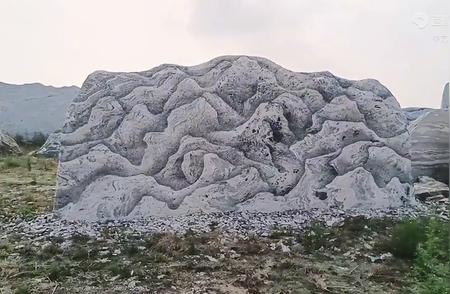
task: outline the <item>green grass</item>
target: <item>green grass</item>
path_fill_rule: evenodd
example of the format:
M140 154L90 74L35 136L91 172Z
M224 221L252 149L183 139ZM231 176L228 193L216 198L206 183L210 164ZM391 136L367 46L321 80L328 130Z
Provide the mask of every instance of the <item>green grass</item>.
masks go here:
M90 256L88 248L83 246L77 245L76 247L75 245L71 253L73 261L74 260L78 260L80 261L89 259Z
M0 220L13 220L19 218L27 220L33 219L38 215L51 210L53 206L54 189L56 181L57 162L55 160L29 156L19 156L8 155L0 157Z
M450 271L449 236L449 222L435 218L423 218L421 219L414 219L404 220L400 223L395 225L392 230L389 238L386 238L379 242L378 247L383 251L392 253L394 257L401 259L412 261L413 265L412 274L409 275L410 283L410 292L421 294L449 294Z
M23 166L25 161L24 161L23 157L19 157L9 156L3 159L0 166L2 170L3 169L8 169L17 168Z
M326 227L323 223L315 222L311 226L308 232L301 236L299 236L299 241L304 247L306 253L312 253L327 245L329 239L332 232L330 228Z
M417 256L414 263L413 276L413 285L411 289L413 293L428 294L448 294L449 292L450 271L449 240L449 223L446 221L440 220L433 218L427 223L425 233L425 240L418 245L417 250Z
M32 293L29 289L28 287L24 286L19 286L15 291L14 293L17 294L30 294Z
M109 265L108 270L113 276L118 276L121 278L126 279L130 277L131 277L131 271L129 266L123 264L118 261L115 261Z
M224 235L218 231L203 233L189 232L183 235L167 233L138 236L114 229L103 230L101 238L76 235L67 240L50 236L36 244L21 235L10 235L0 243L0 290L5 285L14 291L20 287L35 293L51 293L56 283L62 286L57 290L70 292L87 284L98 287L98 294L118 286L124 294L131 290L126 288L130 278L145 289L164 292L174 285L182 294L192 287L192 277L201 280L203 285L230 285L228 291L239 290L249 293L324 293L324 284L331 293L357 293L356 289L370 293L404 293L411 285L417 293L439 293L446 270L434 260L447 258L440 250L429 250L436 247L434 242L418 242L417 260L423 255L423 260L432 260L434 269L427 263L418 261L416 270L414 260L395 258L376 264L365 258L365 254L372 256L380 254L374 250L363 247L361 241L373 244L380 238L399 232L410 231L404 222L394 221L358 219L354 218L330 228L318 222L305 232L291 232L279 230L267 237L252 235L243 236ZM290 253L282 252L279 248L271 249L280 242L290 247ZM347 252L362 252L363 256L356 256L357 260L353 260L345 254ZM427 225L427 236L441 231ZM355 278L361 280L362 284L354 285ZM309 250L312 254L306 253L304 247L307 243ZM224 293L220 286L216 293ZM371 227L378 228L374 232Z
M57 243L51 243L43 248L39 255L42 259L50 259L58 255L63 253L63 251L59 246Z
M70 267L64 263L60 262L53 262L46 270L46 271L48 278L52 281L60 281L71 274Z

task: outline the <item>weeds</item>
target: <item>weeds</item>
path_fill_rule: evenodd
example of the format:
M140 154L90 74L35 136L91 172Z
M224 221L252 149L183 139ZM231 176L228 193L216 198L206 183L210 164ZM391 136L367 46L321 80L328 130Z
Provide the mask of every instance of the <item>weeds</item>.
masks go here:
M15 157L9 156L11 157L5 157L4 161L3 159L2 169L9 169L21 167L23 164L23 162L21 158L19 157Z
M130 244L130 245L125 246L124 251L125 254L129 256L134 256L138 254L139 252L139 251L138 247L134 244Z
M121 278L126 279L130 277L131 277L131 272L128 266L122 264L116 261L109 265L108 270L113 276L118 276Z
M31 159L30 157L26 157L26 166L28 171L31 171L32 168L31 163Z
M307 254L308 253L312 253L321 248L326 246L330 230L322 223L317 222L313 224L310 229L309 232L300 237L300 242L303 246Z
M70 268L66 265L67 264L54 262L47 268L47 274L48 278L52 281L60 281L67 276L71 275Z
M267 248L267 246L256 237L257 236L251 235L248 240L240 240L231 248L233 249L240 254L249 256L253 255L262 254Z
M79 260L77 261L85 260L89 258L89 252L87 248L82 246L75 246L73 250L71 255L73 260Z
M406 220L401 223L394 226L392 233L390 238L379 243L378 245L382 251L388 252L392 253L395 257L412 260L416 257L417 249L419 243L425 241L425 221L418 219L420 220Z
M50 259L57 255L61 254L62 252L62 250L57 243L51 243L43 248L43 249L39 254L42 259Z
M448 294L448 282L450 277L449 246L449 223L444 221L432 218L428 223L426 227L426 232L425 236L426 240L419 244L417 251L417 257L415 260L413 272L413 277L414 283L411 290L416 293L431 294Z
M28 287L24 286L19 286L15 291L14 293L17 294L31 294L31 292Z
M74 234L71 238L74 243L79 244L86 244L90 239L90 237L86 235L80 234Z

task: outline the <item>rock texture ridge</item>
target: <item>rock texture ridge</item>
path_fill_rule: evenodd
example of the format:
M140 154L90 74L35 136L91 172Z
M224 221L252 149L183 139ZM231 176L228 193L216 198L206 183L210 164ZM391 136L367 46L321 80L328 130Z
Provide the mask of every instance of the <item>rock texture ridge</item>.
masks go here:
M223 56L197 66L162 65L146 72L128 73L95 72L89 76L83 85L79 95L69 107L67 119L60 135L61 149L57 194L57 204L63 217L87 219L111 219L233 210L283 210L298 207L333 207L348 208L400 206L411 198L411 164L408 158L409 146L408 119L389 90L375 80L351 81L337 77L328 72L302 73L289 71L264 58L241 56Z

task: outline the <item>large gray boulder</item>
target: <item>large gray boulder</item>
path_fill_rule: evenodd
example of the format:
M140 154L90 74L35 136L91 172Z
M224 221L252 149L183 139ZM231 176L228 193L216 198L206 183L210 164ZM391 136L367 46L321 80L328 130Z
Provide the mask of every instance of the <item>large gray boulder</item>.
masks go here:
M63 124L67 107L78 94L79 88L75 86L65 87L57 87L47 86L37 83L18 85L4 83L0 82L0 128L7 132L12 136L19 136L26 140L32 140L38 136L46 136L61 128Z
M4 132L5 131L0 130L0 153L1 155L8 154L20 154L21 150L19 146L14 139Z
M435 180L435 179L425 176L420 176L414 184L415 194L417 198L423 201L432 197L436 196L440 196L448 198L449 196L449 188L448 184L443 183Z
M409 130L411 134L411 145L412 175L415 180L422 176L427 176L448 184L449 182L449 116L448 109L428 109L409 125Z
M129 218L162 215L177 215L195 212L214 212L232 210L276 210L313 207L372 208L402 205L412 199L409 150L408 120L390 91L375 80L352 81L337 77L328 72L302 73L289 71L264 58L241 56L223 56L197 66L162 65L148 71L137 73L114 73L101 71L91 74L84 83L79 95L69 107L67 119L60 135L61 151L58 175L57 204L62 217L87 220Z

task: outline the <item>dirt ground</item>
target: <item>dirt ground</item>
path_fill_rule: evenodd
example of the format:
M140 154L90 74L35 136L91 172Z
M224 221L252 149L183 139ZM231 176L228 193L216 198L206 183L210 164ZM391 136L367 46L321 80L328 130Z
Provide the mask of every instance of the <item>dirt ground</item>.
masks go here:
M19 232L6 234L0 227L0 293L407 293L408 279L412 261L395 258L382 247L397 221L389 219L368 220L363 218L352 218L332 228L317 223L304 233L273 228L271 236L235 235L215 230L208 233L189 233L179 236L170 233L149 235L131 233L125 229L105 229L99 238L78 235L67 239L53 237L48 233L31 236ZM25 221L52 210L57 164L54 160L22 156L20 157L0 157L0 224Z

